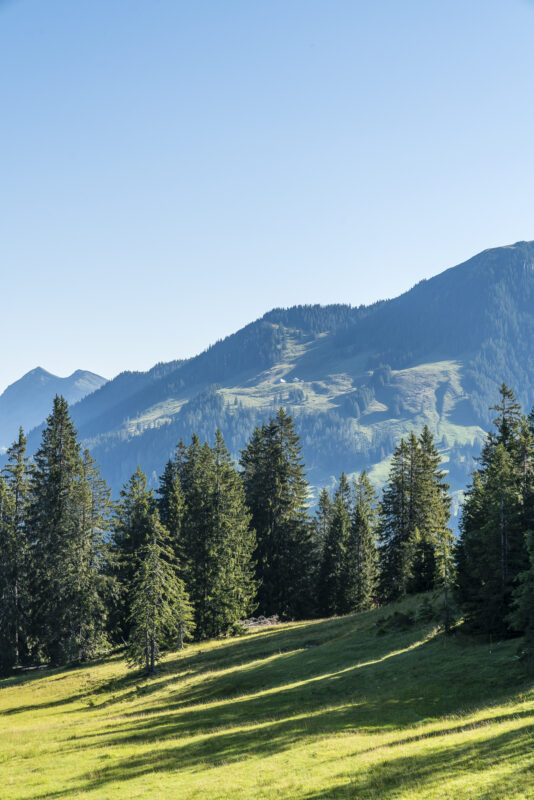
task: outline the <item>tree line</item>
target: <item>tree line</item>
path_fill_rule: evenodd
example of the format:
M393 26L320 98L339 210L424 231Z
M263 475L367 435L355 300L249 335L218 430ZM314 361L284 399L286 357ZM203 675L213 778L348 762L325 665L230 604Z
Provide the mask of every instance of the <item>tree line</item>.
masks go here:
M409 594L437 589L443 592L448 627L452 592L468 621L475 629L505 633L516 631L532 633L534 596L534 418L522 414L512 392L503 384L495 432L490 433L466 495L460 538L456 543L449 527L450 499L439 452L428 427L400 441L393 455L389 477L380 499L365 472L350 480L342 473L334 493L322 490L315 515L310 514L310 489L293 420L282 408L268 422L256 427L236 466L219 431L212 447L194 435L189 445L180 442L164 469L155 492L148 488L146 477L139 467L122 489L115 504L89 453L80 447L65 399L57 396L33 461L29 461L23 430L7 453L7 463L0 478L0 669L32 663L71 663L86 660L114 646L125 646L129 661L153 672L162 649L182 647L185 639L213 637L240 632L240 621L254 613L293 619L358 612Z

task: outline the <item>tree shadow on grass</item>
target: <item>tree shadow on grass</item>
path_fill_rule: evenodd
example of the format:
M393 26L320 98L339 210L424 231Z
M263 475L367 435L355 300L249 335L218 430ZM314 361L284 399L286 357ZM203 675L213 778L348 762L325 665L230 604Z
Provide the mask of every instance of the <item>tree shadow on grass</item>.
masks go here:
M337 775L337 785L328 790L301 794L300 800L371 800L376 797L382 800L392 800L401 796L417 798L422 791L435 790L435 796L448 800L461 797L458 788L451 789L451 794L445 794L446 780L453 776L457 779L464 775L470 800L509 800L523 794L527 797L532 797L532 778L534 771L534 725L531 721L512 730L490 736L486 739L451 745L445 748L441 745L423 753L380 760L370 767L358 773L357 769L343 771L341 778ZM507 775L499 774L500 767L514 762L514 771ZM488 773L493 769L497 772L492 780L488 780Z
M219 669L229 670L275 655L302 649L306 636L311 640L306 643L316 646L353 633L366 615L352 615L332 620L318 620L281 629L275 627L241 638L225 640L216 643L208 642L193 650L186 649L161 664L156 677L148 679L141 670L129 671L121 677L113 677L91 686L85 691L69 695L56 700L5 709L3 713L14 714L65 706L99 694L122 693L120 698L114 697L96 704L93 708L102 708L114 703L132 699L140 694L147 695L160 691L170 684L178 685L182 682ZM77 671L82 671L110 662L110 656L77 665L41 668L0 680L0 689L21 685L45 678L49 681L66 679ZM121 660L123 654L113 655L113 660Z
M457 725L439 733L406 738L372 748L377 755L372 765L362 767L361 757L365 751L356 752L353 756L341 756L331 764L337 785L326 791L296 795L304 800L379 798L385 800L399 796L400 791L404 791L407 797L417 797L422 788L438 787L453 774L457 777L463 774L470 776L472 785L476 785L476 776L510 761L528 761L514 771L514 789L530 787L531 771L534 767L534 723L518 724L514 730L494 734L484 739L448 744L441 741L412 755L390 756L388 751L395 746L404 747L429 738L442 738L476 728L483 730L489 720L481 720L477 726ZM239 762L258 754L266 758L288 748L310 733L306 720L301 718L268 724L256 730L224 732L209 739L178 744L159 750L128 758L83 777L73 786L45 796L50 799L71 796L74 792L100 790L109 783L129 781L150 773L186 771L215 768L224 764ZM324 711L317 735L343 731L347 726L343 719L343 710ZM494 784L492 793L471 793L469 797L501 799L515 795L495 792ZM519 715L504 715L494 721L504 721ZM494 783L505 787L506 779L498 777Z

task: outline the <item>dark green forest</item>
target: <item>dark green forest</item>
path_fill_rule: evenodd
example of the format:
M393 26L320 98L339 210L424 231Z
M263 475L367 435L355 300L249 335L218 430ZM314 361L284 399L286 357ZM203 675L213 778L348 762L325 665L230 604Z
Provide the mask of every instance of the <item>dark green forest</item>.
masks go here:
M162 650L184 646L184 640L240 635L243 621L253 613L287 620L338 615L369 609L412 594L434 592L438 605L424 608L447 632L460 623L478 635L526 635L526 653L534 636L534 413L527 417L510 389L504 383L491 410L492 424L467 490L459 538L455 541L450 526L450 494L439 452L429 427L402 439L395 447L388 479L379 497L364 470L351 480L342 472L333 492L322 490L315 513L311 513L311 491L295 422L283 407L254 429L236 464L219 429L210 443L195 433L187 444L180 439L153 489L139 465L115 502L90 453L82 448L65 399L56 397L35 455L29 459L23 429L9 450L0 483L0 665L4 672L23 665L78 663L120 646L126 648L130 663L153 673ZM409 624L409 620L394 620L392 624Z

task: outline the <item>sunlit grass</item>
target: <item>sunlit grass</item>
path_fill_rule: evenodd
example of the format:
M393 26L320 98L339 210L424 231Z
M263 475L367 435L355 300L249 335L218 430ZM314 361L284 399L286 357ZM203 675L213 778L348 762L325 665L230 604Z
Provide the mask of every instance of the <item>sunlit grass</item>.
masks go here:
M487 643L460 636L446 638L430 625L378 636L375 623L384 610L337 619L285 625L235 639L204 643L167 656L157 676L151 680L127 670L120 656L70 670L42 671L0 681L0 796L5 800L40 798L211 798L249 800L260 798L314 799L327 798L406 800L413 798L534 798L534 689L515 656L518 642Z

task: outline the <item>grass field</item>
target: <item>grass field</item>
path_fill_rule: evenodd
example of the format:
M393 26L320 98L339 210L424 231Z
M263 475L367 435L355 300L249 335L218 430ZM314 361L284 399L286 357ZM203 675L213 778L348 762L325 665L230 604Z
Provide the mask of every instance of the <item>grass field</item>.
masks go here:
M386 612L380 610L331 620L289 624L249 634L242 638L203 643L167 656L154 680L127 670L120 656L68 670L43 670L0 681L0 797L4 800L44 798L176 798L253 800L257 798L383 800L487 798L493 800L534 797L534 683L515 656L518 642L475 641L459 634L447 639L428 624L378 636L376 623Z

